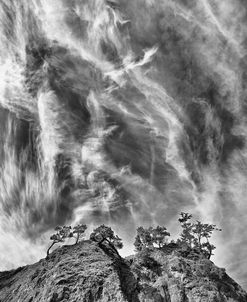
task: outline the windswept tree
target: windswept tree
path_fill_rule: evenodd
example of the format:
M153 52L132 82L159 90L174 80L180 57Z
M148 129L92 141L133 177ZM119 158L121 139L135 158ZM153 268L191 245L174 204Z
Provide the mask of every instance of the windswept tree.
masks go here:
M193 233L192 232L193 225L190 221L192 217L192 215L188 213L181 212L180 217L178 220L180 223L182 228L182 232L178 241L178 243L186 244L187 245L191 248L192 248L194 237Z
M209 238L211 238L213 232L216 231L221 231L221 229L219 229L213 224L205 224L199 221L197 221L193 223L190 221L192 217L192 215L187 213L182 212L179 219L178 219L181 224L182 230L182 232L178 241L179 244L183 243L190 247L190 248L194 248L198 250L203 254L209 259L213 255L212 252L215 248L216 247L209 242Z
M212 224L204 224L199 221L197 221L197 222L193 224L192 232L193 232L195 238L194 241L194 246L203 252L205 256L209 259L210 259L213 254L212 252L216 247L212 244L209 242L209 238L211 238L213 232L216 231L221 231L221 229L217 228L216 225Z
M73 226L72 236L75 237L76 241L75 244L77 244L80 239L84 237L86 229L87 229L87 226L84 224L80 224L78 225L74 227Z
M50 239L51 241L52 239L52 243L49 247L47 251L47 258L49 255L50 249L57 243L59 243L64 242L67 237L71 237L71 226L57 226L55 229L56 233L51 236Z
M99 245L102 245L104 243L110 247L118 256L120 259L121 257L119 254L117 249L121 249L123 246L122 239L117 235L115 235L114 231L109 227L103 224L95 229L94 230L91 234L90 236L90 240L97 242L98 242Z
M137 228L137 235L135 239L134 245L137 251L140 251L146 248L150 248L154 247L161 248L165 245L167 244L167 237L171 235L170 234L164 226L157 226L156 228L150 227L147 229L140 227Z

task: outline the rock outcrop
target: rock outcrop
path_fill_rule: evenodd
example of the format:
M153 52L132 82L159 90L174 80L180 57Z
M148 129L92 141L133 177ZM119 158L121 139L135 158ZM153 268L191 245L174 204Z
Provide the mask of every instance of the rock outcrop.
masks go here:
M47 259L42 259L37 263L13 270L0 273L0 302L56 302L60 301L81 302L105 301L114 302L202 302L247 302L247 295L242 288L226 274L225 270L217 267L209 260L195 254L184 254L175 247L170 247L165 250L145 251L125 259L120 259L111 252L106 246L101 247L90 241L85 241L73 246L64 246L55 250Z

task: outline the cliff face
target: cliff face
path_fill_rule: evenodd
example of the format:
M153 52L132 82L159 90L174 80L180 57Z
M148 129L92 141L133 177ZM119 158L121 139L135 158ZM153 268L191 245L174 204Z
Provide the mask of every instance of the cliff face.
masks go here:
M142 252L125 260L121 260L105 247L101 248L95 243L84 241L75 246L64 246L56 250L46 259L42 259L37 263L14 270L0 273L0 302L48 302L69 301L73 302L114 301L124 302L128 301L135 302L141 301L150 302L226 302L247 302L247 294L225 273L224 269L217 268L212 262L195 254L185 255L172 248L162 251L150 251Z

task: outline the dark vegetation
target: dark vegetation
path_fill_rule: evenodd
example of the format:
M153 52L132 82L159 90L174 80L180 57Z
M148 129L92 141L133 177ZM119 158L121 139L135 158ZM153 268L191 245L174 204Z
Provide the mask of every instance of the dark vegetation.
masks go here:
M49 252L52 247L57 243L61 243L65 242L65 239L74 237L76 240L75 244L77 244L80 239L83 238L85 232L87 228L87 226L83 224L80 224L76 226L72 230L71 226L66 226L60 227L62 226L57 226L55 229L56 233L51 236L50 239L51 241L52 239L52 243L49 247L47 251L47 257L49 256Z
M208 241L212 235L213 231L221 231L221 229L216 228L216 225L210 224L204 224L199 221L193 222L191 222L192 215L185 213L181 212L179 220L182 228L182 232L179 239L178 238L177 242L179 245L183 244L187 246L191 249L193 249L197 250L201 253L207 258L210 259L213 254L212 252L216 247Z
M142 228L144 227L138 227L137 230L137 235L135 239L134 246L135 244L136 251L140 251L144 248L148 248L153 247L161 248L165 246L168 242L168 241L167 237L171 235L170 234L164 226L157 226L156 228L150 227L147 229Z
M137 253L124 259L118 254L118 249L122 247L122 241L109 226L101 225L97 227L89 234L91 240L83 240L86 230L86 225L57 227L52 237L52 246L69 241L65 245L57 249L46 258L36 263L16 270L0 273L0 301L4 302L33 301L45 301L49 302L68 301L74 302L113 301L126 302L157 301L198 301L216 302L227 301L243 302L247 301L247 295L236 282L229 277L224 269L216 267L208 258L212 252L205 243L209 242L212 233L216 229L215 225L204 224L197 221L193 221L191 215L182 212L179 219L182 228L180 236L176 241L170 239L170 235L166 228L161 226L147 228L139 227L137 231L135 245Z
M99 246L102 246L103 243L106 243L112 250L112 251L116 253L119 258L121 258L121 257L118 252L117 249L121 249L123 246L122 239L117 236L119 235L115 235L113 230L111 228L104 225L102 225L98 227L91 233L90 238L90 240L97 242L98 242Z
M176 241L172 240L169 243L168 238L170 235L165 226L161 226L145 228L141 226L137 228L137 233L134 244L136 252L144 254L149 250L158 249L165 250L169 250L169 248L176 248L185 251L187 255L190 253L195 253L205 258L210 259L213 254L213 251L216 247L209 241L214 231L222 231L213 224L203 223L199 221L192 221L192 214L182 212L178 220L181 226L182 231L179 237ZM122 259L117 250L123 247L122 239L117 235L114 232L111 228L103 224L96 228L90 235L90 240L96 242L102 250L115 255L120 259ZM56 233L51 236L52 243L47 250L47 256L48 258L50 249L57 243L63 243L67 239L72 237L76 238L75 245L84 237L87 226L83 224L80 224L72 228L71 226L57 226L55 229Z

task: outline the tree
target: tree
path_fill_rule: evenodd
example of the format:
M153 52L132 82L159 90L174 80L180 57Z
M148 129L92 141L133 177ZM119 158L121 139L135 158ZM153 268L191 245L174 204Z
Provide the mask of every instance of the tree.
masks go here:
M135 238L134 247L135 245L135 250L138 252L142 250L143 248L143 242L142 242L140 234L137 234ZM137 231L138 233L138 228Z
M137 230L137 236L136 236L134 244L137 251L140 251L146 248L151 248L156 247L161 248L165 245L167 244L167 237L171 235L170 234L164 226L157 226L156 228L150 227L147 229L142 228L144 227L138 227Z
M149 248L153 246L152 245L151 240L152 240L151 235L148 229L144 229L142 226L137 228L137 235L135 239L134 245L137 251L140 251L145 248Z
M205 256L209 259L211 258L212 254L212 252L216 247L209 242L209 239L212 235L213 231L221 231L221 229L219 229L213 224L204 224L199 221L193 224L193 226L192 231L195 237L194 240L194 246L204 253Z
M87 228L88 227L84 224L80 224L76 226L73 229L72 236L76 238L76 240L75 244L77 244L79 240L79 239L83 237L85 232Z
M98 242L99 245L103 245L101 244L105 243L117 254L120 259L121 257L118 252L117 249L121 249L123 246L122 240L119 236L114 234L114 232L110 227L106 226L104 224L94 229L90 236L90 240L97 242Z
M194 237L192 233L192 230L193 226L190 220L192 217L192 215L187 213L181 212L180 214L180 218L177 220L180 222L182 229L182 233L180 234L180 238L178 243L182 243L188 245L191 249Z
M209 239L212 235L213 231L221 231L221 229L219 229L213 224L205 224L197 220L196 222L192 223L190 221L192 217L192 215L187 213L182 212L179 219L177 220L181 223L182 231L182 232L178 241L176 241L180 244L183 243L187 244L190 248L194 248L198 250L203 254L204 254L209 260L212 255L212 252L215 248L215 246L210 243Z
M155 228L149 228L149 231L150 229L153 244L157 245L159 249L160 248L161 248L167 244L167 237L171 235L170 234L169 231L168 233L166 227L162 226L158 226L154 229Z
M182 224L187 223L192 217L192 215L188 213L182 212L180 214L180 218L177 220Z
M202 249L205 256L209 259L210 259L213 254L212 252L216 249L216 247L208 241L202 244Z
M47 257L49 256L49 252L52 247L57 243L62 242L64 242L67 237L71 237L71 226L66 226L60 227L62 226L57 226L55 229L56 233L51 236L50 239L50 240L54 241L52 243L49 247L47 251Z

